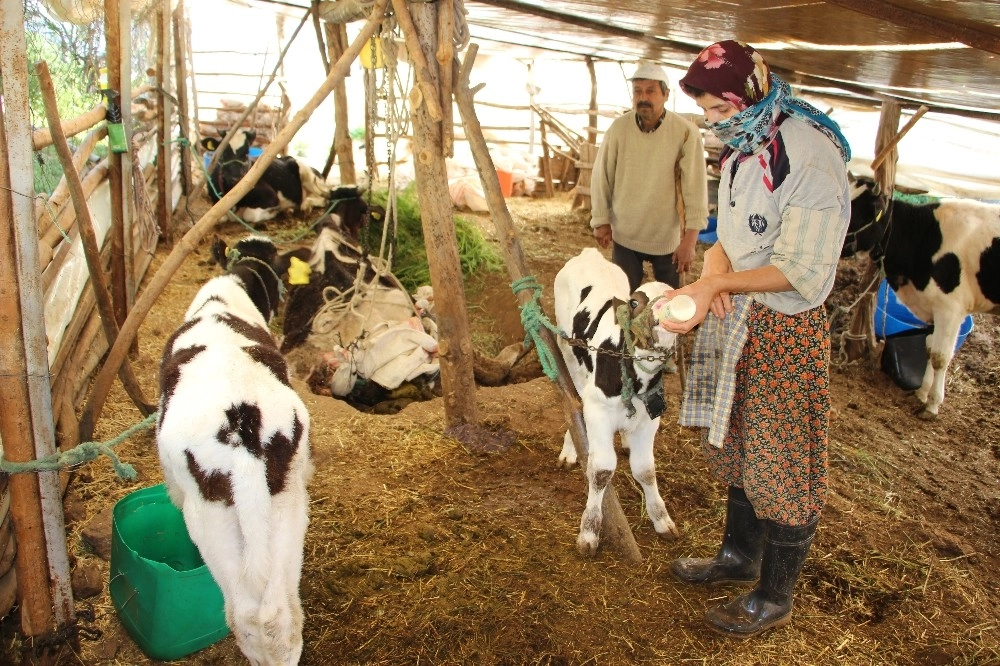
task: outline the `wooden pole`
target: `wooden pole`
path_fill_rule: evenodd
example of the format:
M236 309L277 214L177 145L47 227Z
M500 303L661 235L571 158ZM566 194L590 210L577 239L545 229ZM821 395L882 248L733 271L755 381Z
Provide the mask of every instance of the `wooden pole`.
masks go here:
M14 232L0 243L0 247L11 248L12 261L3 261L5 271L16 269L16 279L0 279L8 297L2 301L18 299L20 317L6 321L1 325L14 327L13 335L0 335L0 345L11 343L11 372L0 372L0 381L11 383L19 398L17 411L0 410L0 421L5 429L2 433L6 448L9 436L33 444L35 459L55 453L55 435L44 327L43 293L39 286L38 245L31 198L33 194L31 136L28 106L28 88L25 58L24 19L21 3L10 0L3 0L0 15L0 75L2 90L0 149L3 153L0 168L5 211L0 211L0 220L9 221ZM25 524L17 529L18 544L28 552L17 552L19 597L22 601L22 626L32 637L48 631L54 618L59 629L73 621L74 613L59 475L54 472L45 472L17 481L19 506L16 514L26 518ZM24 462L32 458L26 448L20 451L18 461ZM38 568L47 561L48 575ZM8 419L11 414L20 418L12 424ZM11 120L7 119L5 108L12 109ZM37 531L40 524L44 537ZM9 399L5 389L3 400Z
M78 227L89 271L109 344L113 344L118 334L118 326L113 306L104 277L100 253L84 191L78 174L72 170L72 156L68 144L59 127L57 106L54 89L47 65L43 60L36 64L36 71L48 121L53 129L54 145L66 175L78 221ZM127 362L121 368L122 382L130 397L143 414L147 415L155 411L155 406L145 400L138 382Z
M157 74L159 84L160 112L158 119L158 134L156 168L157 193L156 212L161 239L170 244L172 235L171 223L173 190L172 183L172 126L173 104L171 93L171 60L170 56L171 44L171 25L170 0L160 0L156 24L158 29Z
M332 68L330 73L312 98L299 110L254 163L241 181L206 212L173 248L136 302L108 353L106 361L94 381L89 400L83 411L80 421L80 436L85 442L91 439L96 421L100 414L114 378L125 359L128 348L153 304L187 256L197 249L199 242L256 183L277 155L322 103L338 82L343 79L363 46L382 21L389 0L376 0L371 16L361 29L356 39Z
M179 136L181 140L181 190L183 196L189 197L192 191L192 178L191 163L192 153L190 149L191 127L189 112L188 74L186 53L187 47L184 0L179 0L172 18L174 45L175 78L177 90L177 112L179 128Z
M899 142L912 128L916 123L929 109L927 106L921 105L903 128L888 142L881 149L871 165L872 171L877 171L882 164L889 156L890 151L894 149ZM888 103L888 99L885 103L884 104Z
M353 151L353 141L350 134L346 85L342 79L333 90L334 114L334 135L330 153L323 171L324 178L328 175L335 157L339 166L340 180L341 184L357 184L357 179ZM345 24L333 24L325 23L330 60L335 61L342 55L348 43Z
M437 296L436 302L439 336L439 356L446 425L446 432L464 424L477 424L476 389L473 368L474 355L469 331L466 302L444 157L440 122L432 116L429 103L410 108L414 138L415 170L422 225L429 264L432 285ZM432 56L437 44L437 5L433 3L414 4L414 19L408 23L413 32L406 34L406 23L399 21L408 43L414 42ZM433 87L433 98L424 95L425 101L438 99L439 91L435 83L436 72L428 69L424 72ZM404 5L403 0L392 0L399 20L399 5ZM426 62L437 64L433 57L428 57Z
M392 6L399 26L403 34L407 50L411 60L421 96L415 100L411 98L411 105L413 109L424 106L431 120L435 122L440 122L443 116L440 102L440 94L437 78L430 68L430 62L435 62L434 58L428 58L428 53L432 53L436 50L433 46L425 53L425 47L418 35L413 18L407 7L406 0L392 0ZM432 34L436 32L437 22L435 14L435 23L429 30Z
M4 97L0 97L0 164L0 293L0 437L3 441L3 454L8 461L21 463L35 460L30 411L30 396L27 381L29 373L21 326L23 315L20 304L20 285L16 268L19 264L16 249L18 244L14 236L15 218L13 196L22 197L31 190L12 196L9 160L5 127L7 119L3 109ZM53 620L39 485L31 473L10 476L11 512L14 523L15 539L18 546L15 561L22 632L27 636L40 636L50 629ZM14 75L5 66L2 70L5 96L9 77ZM30 150L22 166L31 174ZM4 13L14 4L14 0L4 0ZM24 126L30 128L25 102ZM9 28L4 20L4 33ZM31 186L30 180L22 185Z
M589 104L589 113L587 133L587 142L590 144L596 144L598 131L597 122L598 113L597 90L597 80L595 64L593 57L588 55L586 58L586 65L590 76L591 84L591 92Z
M445 157L454 157L453 89L454 33L454 3L450 0L439 2L438 17L438 44L436 54L440 79L440 104L442 112L442 141L443 153Z
M111 248L110 275L110 288L115 321L120 325L127 314L128 300L126 295L125 272L123 192L122 187L123 170L121 154L108 150L109 167L108 174L111 222L108 234ZM120 46L121 39L119 18L120 8L119 0L104 0L105 26L107 47L106 52L107 87L120 93L121 71L121 61ZM128 97L119 95L120 104L124 106ZM53 140L58 132L53 131ZM109 106L114 100L108 99Z
M844 344L845 353L849 362L866 357L873 351L874 340L873 319L875 304L875 296L878 286L878 265L868 259L866 268L860 282L868 289L858 300L857 305L853 312ZM882 191L891 197L893 189L898 155L895 147L904 132L896 133L901 116L901 106L896 100L885 98L883 102L876 139L876 152L878 156L872 164L879 163L874 175ZM906 131L919 116L915 115L907 126Z
M529 275L517 233L500 188L499 180L475 111L474 94L482 85L472 90L469 85L469 78L479 46L474 43L469 46L461 71L456 77L455 98L479 173L487 201L505 256L509 275L514 282ZM570 431L582 470L586 472L589 446L578 394L571 380L562 355L551 332L543 328L540 332L557 365L558 373L556 383L561 393ZM612 484L607 485L603 502L602 542L610 544L630 563L640 563L642 557ZM532 294L525 289L517 294L522 306L532 300Z

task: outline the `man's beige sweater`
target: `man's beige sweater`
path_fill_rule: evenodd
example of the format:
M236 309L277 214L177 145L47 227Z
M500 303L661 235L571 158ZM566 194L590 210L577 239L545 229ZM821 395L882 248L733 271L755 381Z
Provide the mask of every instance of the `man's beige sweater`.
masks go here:
M680 222L677 210L675 179L675 166L679 168L687 231L706 229L708 212L704 147L699 130L680 115L667 111L661 125L653 132L643 133L637 125L634 111L629 111L614 121L605 134L594 164L591 183L591 228L612 224L613 241L629 249L651 255L671 254L680 243Z

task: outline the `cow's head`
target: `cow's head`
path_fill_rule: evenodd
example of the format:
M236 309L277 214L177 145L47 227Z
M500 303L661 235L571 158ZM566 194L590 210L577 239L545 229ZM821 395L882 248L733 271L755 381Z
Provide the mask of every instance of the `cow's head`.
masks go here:
M652 304L666 292L673 288L663 282L649 282L640 286L630 297L628 303L630 327L636 348L668 350L674 347L677 335L662 328L654 317Z
M858 178L852 183L851 196L851 216L847 234L840 257L849 257L860 251L871 251L879 246L886 233L888 222L888 199L882 195L879 186L870 178Z
M249 162L249 151L256 137L256 133L251 130L237 129L232 138L220 157L219 163L234 161L245 162ZM201 144L207 151L214 151L221 145L224 135L220 133L220 137L206 137L202 139Z

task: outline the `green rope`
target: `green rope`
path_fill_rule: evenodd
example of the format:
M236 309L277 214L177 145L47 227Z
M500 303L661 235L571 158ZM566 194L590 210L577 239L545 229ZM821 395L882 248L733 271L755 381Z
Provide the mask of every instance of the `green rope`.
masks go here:
M526 333L524 345L528 347L535 346L543 371L550 380L555 381L558 377L558 366L553 352L544 342L541 338L540 332L543 327L549 330L558 336L565 337L564 333L551 323L545 315L541 307L540 300L542 289L534 276L526 276L511 283L512 290L516 294L525 289L531 289L533 292L531 301L522 305L520 309L522 325Z
M57 471L63 468L75 466L96 459L100 454L110 458L118 477L128 480L136 480L137 471L129 464L121 461L111 448L129 438L134 434L155 424L159 412L154 412L141 422L130 427L114 438L105 443L99 442L84 442L71 449L28 462L13 462L5 459L0 452L0 471L12 474L30 472L42 472Z

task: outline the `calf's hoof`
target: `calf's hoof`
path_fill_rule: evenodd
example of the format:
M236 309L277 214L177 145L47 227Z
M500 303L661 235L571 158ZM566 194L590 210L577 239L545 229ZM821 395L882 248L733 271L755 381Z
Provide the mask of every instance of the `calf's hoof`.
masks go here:
M578 537L577 542L577 548L580 555L589 558L593 558L597 553L599 542L597 535L592 532L581 532Z
M654 525L654 528L660 537L667 540L674 540L679 538L680 534L678 529L672 520L667 520L665 525Z
M926 408L921 408L916 412L916 416L920 419L926 421L931 421L936 420L938 416L936 412L932 412Z

